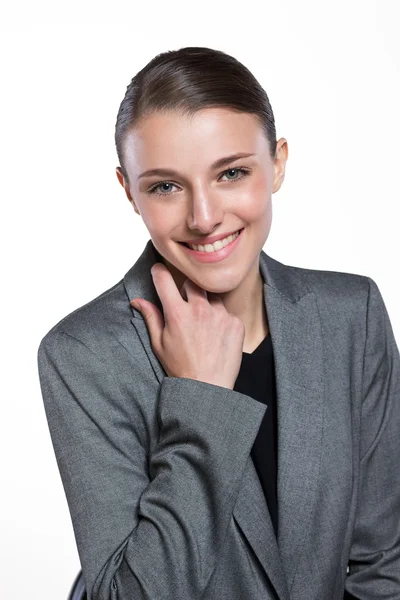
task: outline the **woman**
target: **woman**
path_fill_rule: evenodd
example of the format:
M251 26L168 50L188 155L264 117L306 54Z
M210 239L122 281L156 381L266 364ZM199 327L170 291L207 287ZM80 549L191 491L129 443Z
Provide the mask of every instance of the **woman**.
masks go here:
M262 251L270 230L272 213L271 195L279 189L284 178L289 145L283 137L276 142L274 117L267 95L251 73L235 59L217 50L190 47L158 55L133 78L119 109L116 126L117 176L136 213L142 217L151 237L139 259L117 284L55 325L42 340L38 354L40 378L47 419L71 515L89 600L251 600L400 599L400 360L389 317L377 285L370 277L286 266Z

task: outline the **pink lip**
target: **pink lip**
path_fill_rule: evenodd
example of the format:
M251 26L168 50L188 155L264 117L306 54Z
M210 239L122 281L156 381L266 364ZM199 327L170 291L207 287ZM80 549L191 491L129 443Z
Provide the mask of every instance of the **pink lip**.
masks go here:
M185 243L199 245L204 245L209 243L211 244L219 240L221 240L237 232L239 230L233 230L233 231L213 236L211 236L204 238L200 238L188 240L184 240L179 243Z
M230 243L226 246L217 251L209 252L211 253L205 252L197 251L190 248L181 243L181 246L192 256L198 261L204 263L210 263L217 262L222 260L232 253L239 243L242 237L243 229L242 229L238 236Z

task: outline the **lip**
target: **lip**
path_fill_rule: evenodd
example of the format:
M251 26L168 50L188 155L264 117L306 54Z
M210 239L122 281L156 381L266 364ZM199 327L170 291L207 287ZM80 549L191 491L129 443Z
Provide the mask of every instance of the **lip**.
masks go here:
M238 229L233 230L233 231L203 238L199 238L180 241L179 243L185 243L199 245L211 244L215 242L223 239L235 233L237 232L235 231L240 231L240 229Z
M194 258L198 261L204 263L211 263L220 261L224 259L232 253L238 245L241 239L244 228L242 228L238 236L230 243L226 246L217 251L207 252L203 252L194 250L186 246L182 242L180 244L188 254Z

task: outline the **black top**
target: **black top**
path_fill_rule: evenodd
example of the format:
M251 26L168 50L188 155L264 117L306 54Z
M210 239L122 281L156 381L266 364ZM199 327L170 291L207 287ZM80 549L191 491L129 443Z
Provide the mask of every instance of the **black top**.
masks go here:
M277 417L275 375L272 342L269 332L262 342L251 354L243 352L240 371L234 386L234 390L247 395L262 403L267 404L267 408L251 451L251 455L264 492L274 528L276 536L278 531L277 498Z

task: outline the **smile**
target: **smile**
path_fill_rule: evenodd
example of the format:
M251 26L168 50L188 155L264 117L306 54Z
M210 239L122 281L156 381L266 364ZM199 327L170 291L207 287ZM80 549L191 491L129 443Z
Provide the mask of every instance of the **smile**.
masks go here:
M187 244L183 243L192 249L197 251L206 252L212 252L217 251L226 246L234 240L239 234L241 230L239 230L233 234L215 242L211 244L210 243L203 245Z
M199 245L189 244L183 242L179 242L180 245L185 248L185 251L199 262L208 263L220 261L224 259L234 251L242 237L243 227L242 229L227 237L212 244Z

